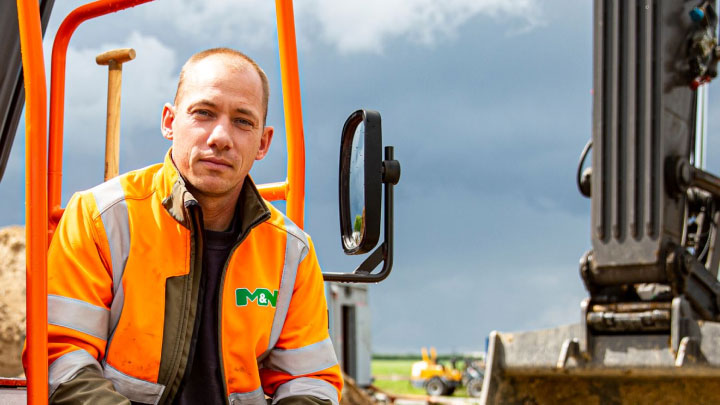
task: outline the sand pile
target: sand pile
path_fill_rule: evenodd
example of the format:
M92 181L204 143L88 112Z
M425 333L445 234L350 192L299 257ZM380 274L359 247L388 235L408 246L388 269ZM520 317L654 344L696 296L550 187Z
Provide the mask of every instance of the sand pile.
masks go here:
M0 377L16 377L22 375L23 371L20 359L25 333L25 321L26 317L25 302L25 269L26 265L25 254L25 228L21 226L0 227Z

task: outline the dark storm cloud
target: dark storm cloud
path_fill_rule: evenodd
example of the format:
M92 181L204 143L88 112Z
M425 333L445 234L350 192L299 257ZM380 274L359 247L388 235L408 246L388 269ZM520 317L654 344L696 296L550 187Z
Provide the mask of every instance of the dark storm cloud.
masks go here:
M579 256L589 247L589 201L579 196L574 179L578 155L590 135L591 94L591 2L564 1L540 2L543 24L510 13L511 6L494 13L477 12L430 41L418 40L423 30L385 31L379 35L382 47L353 46L332 38L333 31L348 39L337 26L318 28L323 16L297 22L307 159L306 228L313 237L325 271L351 271L362 259L345 257L339 243L337 217L337 169L341 127L346 117L357 108L372 108L382 112L384 143L394 145L404 173L396 190L396 239L395 268L389 280L371 287L374 351L415 351L422 345L434 345L443 352L453 348L482 351L485 337L492 329L513 330L535 328L576 321L584 292L577 270ZM194 25L184 32L173 19L160 16L169 7L161 1L129 12L131 26L121 13L81 26L71 44L73 70L87 70L68 87L68 100L76 106L66 114L65 202L71 190L85 189L100 181L102 158L96 151L104 138L105 76L91 58L108 45L135 46L139 56L124 69L121 170L130 170L159 160L169 145L157 131L162 103L171 100L180 64L193 52L211 46L226 45L243 49L256 58L270 76L272 91L268 123L277 126L270 157L252 170L258 182L282 180L285 176L283 111L274 27L260 29L256 38L246 37L240 26L237 39L225 29L232 23L204 27L202 21L216 19L215 11L200 7L197 15L181 23ZM23 222L22 148L15 145L1 189L0 225ZM59 2L48 32L56 31L59 20L75 3ZM532 10L533 1L520 1L521 11ZM262 4L250 21L258 21L265 11ZM200 4L183 1L177 10ZM487 7L511 2L484 1ZM299 9L296 15L309 17L307 10ZM235 2L220 3L234 11ZM231 23L237 15L226 13Z

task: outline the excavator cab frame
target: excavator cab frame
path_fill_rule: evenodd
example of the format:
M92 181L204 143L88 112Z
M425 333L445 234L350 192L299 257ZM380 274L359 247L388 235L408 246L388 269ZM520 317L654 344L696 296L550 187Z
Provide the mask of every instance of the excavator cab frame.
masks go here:
M98 0L77 8L64 19L57 32L52 52L50 90L48 97L42 39L54 0L17 0L17 14L5 13L4 18L17 18L22 60L22 70L18 60L2 72L14 78L11 97L1 99L3 111L10 111L3 120L2 147L0 151L0 169L4 168L23 104L23 89L25 94L26 150L25 166L26 178L27 352L27 400L29 404L47 403L48 397L47 334L47 246L63 212L61 205L62 151L65 78L65 59L69 42L76 28L85 21L154 0ZM304 228L305 156L300 87L292 0L276 0L278 41L287 145L287 178L283 181L258 186L261 195L269 201L286 200L286 215L300 228ZM343 154L354 154L362 157L353 168L340 173L342 178L352 176L352 170L370 171L379 175L371 180L384 185L385 205L385 240L354 273L324 273L324 279L348 282L377 282L387 277L392 266L392 188L399 181L400 165L393 157L393 147L386 147L384 160L381 155L378 140L371 149L362 149L362 145L341 149L341 163L344 159ZM372 191L365 203L376 207L384 196ZM363 194L369 183L361 182L353 189L345 189L345 193ZM377 244L377 239L370 232L363 247L367 252ZM375 217L367 217L368 223L378 224L380 212L374 212ZM342 202L350 200L341 196L341 213L348 209ZM376 274L372 272L380 263L384 263L382 270ZM47 110L49 98L49 123Z

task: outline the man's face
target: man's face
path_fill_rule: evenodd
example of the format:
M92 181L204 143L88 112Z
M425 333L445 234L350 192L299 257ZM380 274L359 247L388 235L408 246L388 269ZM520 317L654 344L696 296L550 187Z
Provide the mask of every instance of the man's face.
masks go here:
M238 194L254 160L260 160L266 155L273 135L273 127L264 127L263 91L260 76L250 65L223 55L213 55L195 63L186 70L181 92L175 106L166 104L163 110L162 126L163 136L172 141L172 157L175 164L194 192L209 197L222 197Z

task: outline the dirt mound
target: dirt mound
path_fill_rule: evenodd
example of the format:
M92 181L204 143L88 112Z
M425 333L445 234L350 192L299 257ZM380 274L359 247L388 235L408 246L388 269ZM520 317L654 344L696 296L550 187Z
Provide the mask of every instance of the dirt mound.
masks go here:
M26 317L25 300L25 270L26 266L25 253L25 228L21 226L12 226L0 229L0 377L16 377L22 375L23 371L20 359L25 333L25 321Z
M372 405L378 403L364 391L358 387L353 379L343 372L344 385L342 393L342 398L339 405Z

